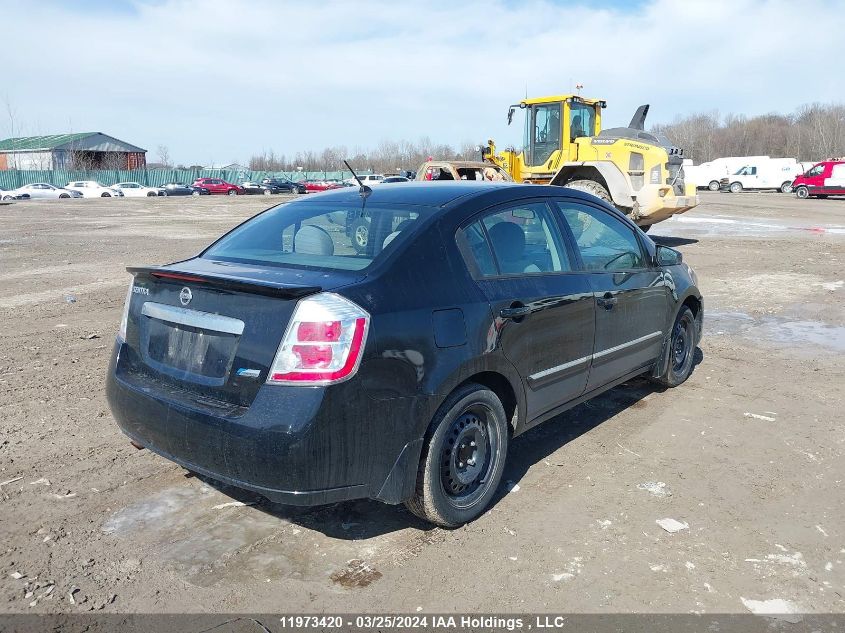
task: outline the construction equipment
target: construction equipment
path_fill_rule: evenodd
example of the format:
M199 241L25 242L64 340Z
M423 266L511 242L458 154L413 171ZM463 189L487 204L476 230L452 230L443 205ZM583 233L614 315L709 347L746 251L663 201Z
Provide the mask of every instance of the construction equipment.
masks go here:
M643 105L638 108L628 127L601 130L601 114L606 105L605 101L570 94L522 100L508 109L509 125L517 108L525 111L525 132L522 152L509 147L499 154L492 139L482 151L484 159L502 167L518 182L559 185L588 192L613 204L647 232L651 225L688 210L699 204L695 185L684 183L683 164L683 151L663 136L644 131L644 125L649 106Z

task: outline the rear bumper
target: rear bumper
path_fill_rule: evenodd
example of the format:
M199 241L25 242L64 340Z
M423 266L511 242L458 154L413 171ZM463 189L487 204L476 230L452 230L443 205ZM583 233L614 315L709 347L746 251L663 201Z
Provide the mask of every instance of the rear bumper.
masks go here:
M372 498L397 504L412 495L421 443L409 426L403 434L401 421L413 418L415 399L371 400L354 380L327 388L263 386L249 407L223 407L200 402L117 370L116 352L109 369L106 391L110 407L121 430L133 441L190 470L237 487L256 492L274 502L296 505L316 505L360 498Z

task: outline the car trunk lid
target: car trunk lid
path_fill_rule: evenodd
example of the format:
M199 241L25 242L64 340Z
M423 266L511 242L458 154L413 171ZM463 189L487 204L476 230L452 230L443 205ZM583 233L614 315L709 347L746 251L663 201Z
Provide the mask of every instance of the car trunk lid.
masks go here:
M263 383L298 299L326 290L333 290L361 278L361 274L338 274L289 268L274 268L198 258L162 267L133 267L126 269L135 276L126 328L126 352L121 354L118 370L124 379L136 382L142 388L167 394L171 398L190 401L205 406L228 408L248 407Z

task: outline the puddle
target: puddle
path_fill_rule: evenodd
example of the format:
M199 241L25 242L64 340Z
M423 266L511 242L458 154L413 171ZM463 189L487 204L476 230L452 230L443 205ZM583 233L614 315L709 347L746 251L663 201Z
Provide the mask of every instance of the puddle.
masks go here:
M833 352L845 352L845 327L812 320L767 316L756 318L741 312L708 312L705 317L705 336L724 335L734 335L757 341L763 340L768 342L792 347L813 346Z
M705 235L721 235L754 236L788 232L804 232L816 235L845 235L845 225L821 225L799 226L780 223L760 221L759 219L743 218L739 219L692 214L677 216L657 226L657 233L663 235L673 228L677 231Z

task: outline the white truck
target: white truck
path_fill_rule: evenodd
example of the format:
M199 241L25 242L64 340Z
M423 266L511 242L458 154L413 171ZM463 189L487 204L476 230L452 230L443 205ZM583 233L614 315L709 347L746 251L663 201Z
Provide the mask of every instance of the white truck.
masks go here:
M720 190L733 193L738 193L744 190L777 190L783 193L790 193L792 189L792 183L794 179L812 167L812 163L801 163L793 158L769 158L761 160L751 161L733 173L720 179Z
M721 178L734 173L741 168L756 161L769 160L769 156L743 156L741 157L725 157L702 163L698 165L684 165L685 181L689 183L695 183L697 188L705 188L711 191L719 191Z

